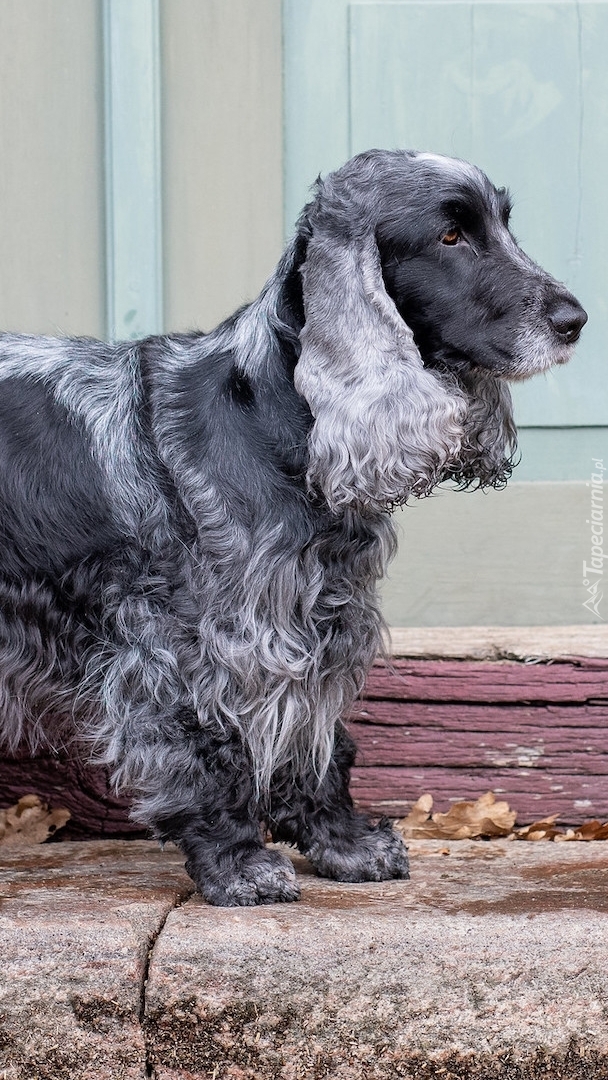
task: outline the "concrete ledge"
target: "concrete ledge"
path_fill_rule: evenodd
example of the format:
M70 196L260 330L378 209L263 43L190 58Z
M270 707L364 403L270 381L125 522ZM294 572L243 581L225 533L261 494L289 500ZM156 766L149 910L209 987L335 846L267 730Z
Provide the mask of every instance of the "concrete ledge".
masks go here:
M608 1077L608 845L604 843L413 842L411 882L350 885L321 880L299 859L303 899L298 904L254 909L213 909L193 895L178 852L141 841L48 845L26 854L4 854L0 882L0 1077L11 1080L156 1078L160 1080L383 1080L390 1077L483 1080L596 1079Z

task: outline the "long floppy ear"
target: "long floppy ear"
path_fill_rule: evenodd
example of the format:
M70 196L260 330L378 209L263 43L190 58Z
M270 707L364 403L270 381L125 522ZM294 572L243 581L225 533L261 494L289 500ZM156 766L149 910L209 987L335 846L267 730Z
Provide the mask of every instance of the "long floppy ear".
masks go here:
M295 370L295 388L306 398L315 421L309 437L308 485L323 493L333 511L353 504L371 511L384 510L405 501L409 495L426 496L445 473L447 464L459 457L466 405L454 381L425 369L409 327L404 323L384 288L378 249L371 228L362 235L344 237L327 216L321 226L314 221L302 272L305 324L300 334L302 351Z
M494 376L491 372L476 368L458 375L458 382L467 400L467 411L464 423L464 436L458 461L445 474L465 488L476 483L480 487L503 487L507 482L516 463L514 457L517 447L517 433L513 417L510 389L505 380Z

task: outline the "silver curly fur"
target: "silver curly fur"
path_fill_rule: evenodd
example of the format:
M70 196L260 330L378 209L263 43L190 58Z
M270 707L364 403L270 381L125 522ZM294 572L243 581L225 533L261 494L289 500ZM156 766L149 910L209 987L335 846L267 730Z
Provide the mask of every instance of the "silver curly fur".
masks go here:
M389 510L411 497L428 495L441 480L500 486L510 473L516 437L506 380L567 359L585 317L574 298L520 253L507 229L502 195L472 166L408 152L369 151L320 183L281 261L258 299L209 334L170 335L117 345L5 335L0 338L0 421L6 436L0 455L0 509L7 537L0 560L0 707L4 743L59 744L75 730L95 761L110 765L116 785L134 792L136 817L182 845L193 877L215 903L250 903L296 897L292 872L263 856L257 819L266 814L275 836L297 842L323 872L351 880L407 875L403 846L385 824L375 827L354 816L346 788L352 753L341 724L384 640L377 585L396 546ZM442 231L452 237L447 205L466 196L484 215L485 249L463 232L458 254L441 246ZM521 342L530 346L527 370Z
M383 287L379 253L371 235L341 243L318 228L312 215L313 233L302 270L306 321L301 333L302 351L295 373L295 386L306 399L316 420L309 439L310 457L308 476L311 487L321 489L330 507L336 511L355 502L363 509L381 512L412 495L428 495L460 452L467 406L454 381L425 369L410 328L404 323Z

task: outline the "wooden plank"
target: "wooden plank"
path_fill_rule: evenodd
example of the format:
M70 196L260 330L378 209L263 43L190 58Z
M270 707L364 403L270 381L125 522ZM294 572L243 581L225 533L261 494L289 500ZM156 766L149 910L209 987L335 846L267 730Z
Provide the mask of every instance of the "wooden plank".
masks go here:
M391 664L376 663L368 678L363 695L365 699L378 699L404 701L461 701L508 702L538 701L565 702L608 701L608 660L586 659L579 663L525 664L512 661L419 660L396 660Z
M528 731L548 731L554 727L573 730L573 737L583 740L587 731L600 729L608 746L608 707L604 705L555 705L549 702L532 705L514 703L505 705L498 704L455 702L401 702L374 700L354 705L350 718L357 730L367 725L410 728L419 727L432 733L435 739L464 729L478 733L500 730L516 733Z
M495 728L490 717L485 731L469 730L464 719L462 729L449 731L449 737L430 727L389 727L355 724L349 726L357 745L357 764L361 766L403 766L408 770L441 764L442 768L474 769L479 767L548 770L560 769L575 775L602 775L608 777L608 750L607 727L581 728L528 726L522 729L511 723L511 716L507 714L502 725L495 717Z
M113 792L109 780L109 771L103 768L87 766L73 757L40 752L34 759L23 749L16 757L0 759L0 808L12 805L24 794L35 793L53 807L66 807L73 816L61 834L61 839L85 839L91 837L106 837L129 838L146 836L146 830L129 820L129 811L132 800L126 795L119 797Z
M422 792L429 791L438 799L474 798L490 789L507 795L526 822L543 813L557 812L571 825L595 816L608 816L608 661L591 658L573 662L526 664L513 661L397 660L392 671L383 661L373 667L363 699L354 709L351 727L360 752L353 775L353 793L360 803L380 812L402 813ZM43 756L31 761L25 752L16 759L0 761L0 805L7 805L30 790L56 805L66 805L74 815L72 835L132 835L140 831L128 819L129 799L116 799L109 789L107 774L65 757Z
M446 769L436 766L408 770L386 767L355 768L352 775L351 790L356 803L377 812L399 817L406 814L418 797L427 792L433 795L436 810L447 810L452 803L465 799L474 799L489 790L506 799L518 814L518 823L527 823L556 812L563 823L573 825L595 818L608 820L608 786L605 776L580 777L557 771L547 772L483 769L460 770Z
M558 813L563 823L578 824L593 817L608 818L608 661L602 655L557 662L523 663L512 660L411 659L377 663L371 671L361 702L354 708L351 729L359 750L351 788L356 801L378 813L402 814L427 790L438 802L477 797L489 789L506 796L524 823L545 814ZM551 634L539 637L537 644L544 648L551 644ZM601 634L585 642L587 648L601 644ZM481 651L487 646L480 634L476 642Z
M544 659L556 660L571 657L608 658L608 625L566 625L560 626L475 626L391 627L389 649L392 657L483 659L511 659L515 660Z

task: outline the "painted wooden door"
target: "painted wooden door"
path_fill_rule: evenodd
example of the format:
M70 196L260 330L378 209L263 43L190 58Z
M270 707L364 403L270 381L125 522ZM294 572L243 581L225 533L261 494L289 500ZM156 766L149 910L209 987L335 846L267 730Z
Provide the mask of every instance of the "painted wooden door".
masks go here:
M527 478L572 479L587 478L589 457L607 443L608 389L605 342L608 335L608 207L603 180L608 164L608 2L494 0L474 2L455 0L285 0L286 226L290 230L314 176L334 168L352 154L371 146L425 149L469 159L481 166L498 186L509 186L514 196L513 228L524 249L577 294L591 316L573 363L515 388L516 414L527 451Z

